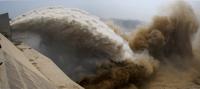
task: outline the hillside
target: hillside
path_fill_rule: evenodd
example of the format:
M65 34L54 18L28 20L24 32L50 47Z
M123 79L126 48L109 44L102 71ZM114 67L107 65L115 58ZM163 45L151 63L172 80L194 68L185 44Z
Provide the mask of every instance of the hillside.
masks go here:
M143 22L138 20L131 20L117 19L113 18L109 19L106 19L102 18L102 21L106 22L111 21L116 25L120 27L120 28L126 32L131 32L133 30L139 25L143 24Z
M16 46L2 35L0 33L0 42L1 46L0 53L0 63L1 61L0 70L0 89L84 89L75 83L62 72L50 59L31 48L23 44Z

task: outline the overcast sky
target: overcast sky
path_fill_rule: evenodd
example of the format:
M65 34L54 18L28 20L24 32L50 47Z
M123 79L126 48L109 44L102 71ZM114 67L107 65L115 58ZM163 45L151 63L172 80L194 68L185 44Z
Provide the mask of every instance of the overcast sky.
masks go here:
M162 6L165 6L174 1L176 0L0 0L0 12L9 12L11 18L15 17L15 16L27 11L33 9L50 6L60 6L72 8L79 8L87 11L92 14L96 15L100 17L107 18L111 18L130 19L135 19L143 21L147 21L150 20L153 15L157 14L157 13ZM200 6L200 0L187 0L187 2L193 5L196 5L196 8L199 4Z

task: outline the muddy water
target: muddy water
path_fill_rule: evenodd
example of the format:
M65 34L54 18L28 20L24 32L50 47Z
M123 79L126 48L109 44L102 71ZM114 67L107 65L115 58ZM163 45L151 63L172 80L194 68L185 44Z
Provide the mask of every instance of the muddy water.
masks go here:
M54 40L49 39L47 38L43 38L39 35L31 32L19 33L21 32L14 32L13 35L13 40L20 42L22 42L32 47L40 52L46 56L52 59L67 75L71 78L76 81L79 81L82 77L83 76L87 75L92 74L95 72L96 66L99 63L105 59L103 59L98 57L93 55L93 56L90 55L81 51L80 53L79 49L69 45L64 44L61 42Z

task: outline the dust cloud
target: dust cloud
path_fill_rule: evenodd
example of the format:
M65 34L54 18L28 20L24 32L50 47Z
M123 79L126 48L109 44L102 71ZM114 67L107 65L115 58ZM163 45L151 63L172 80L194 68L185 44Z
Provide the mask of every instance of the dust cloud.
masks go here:
M154 17L151 23L147 25L138 27L135 31L129 35L129 44L132 50L139 53L146 51L155 59L151 60L158 60L160 63L159 67L154 69L154 73L148 74L145 69L139 67L145 67L143 66L138 66L133 63L127 64L125 62L125 66L121 65L116 66L106 69L107 71L99 69L103 72L98 73L94 78L94 76L84 79L80 84L86 87L86 89L95 89L95 87L100 87L100 89L138 89L136 88L143 89L175 89L179 88L184 89L199 89L199 81L200 71L198 70L199 66L199 41L199 30L198 32L199 24L192 8L188 4L183 1L179 1L174 4L168 7L168 12L163 12L166 14L159 15ZM151 65L156 62L155 61L151 63ZM112 63L109 65L113 65ZM104 69L104 65L102 68Z
M162 13L162 15L158 15L153 18L151 23L139 27L127 36L117 28L110 26L113 30L108 29L107 26L95 26L88 30L88 27L81 26L87 23L76 23L76 21L69 22L62 18L74 18L77 16L60 16L59 11L57 17L63 17L61 18L50 17L52 13L45 18L39 18L35 15L31 16L32 19L26 17L22 17L13 21L12 26L15 31L14 34L14 38L30 45L49 57L69 76L78 83L87 89L159 89L200 89L200 71L198 70L200 61L200 37L199 24L196 16L190 5L183 1L179 1L169 6L166 12ZM89 26L99 21L92 19L87 19L86 22L90 21ZM49 14L45 12L37 15ZM27 36L19 38L25 34ZM55 19L48 19L53 18Z

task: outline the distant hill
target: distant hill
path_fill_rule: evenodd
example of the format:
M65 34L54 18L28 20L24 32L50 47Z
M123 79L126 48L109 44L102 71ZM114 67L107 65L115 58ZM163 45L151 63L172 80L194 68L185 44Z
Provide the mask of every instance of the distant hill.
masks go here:
M102 19L104 22L111 21L116 25L120 27L127 32L129 32L135 28L136 28L136 26L141 24L144 22L137 20L130 20L118 19L113 18L109 19Z

